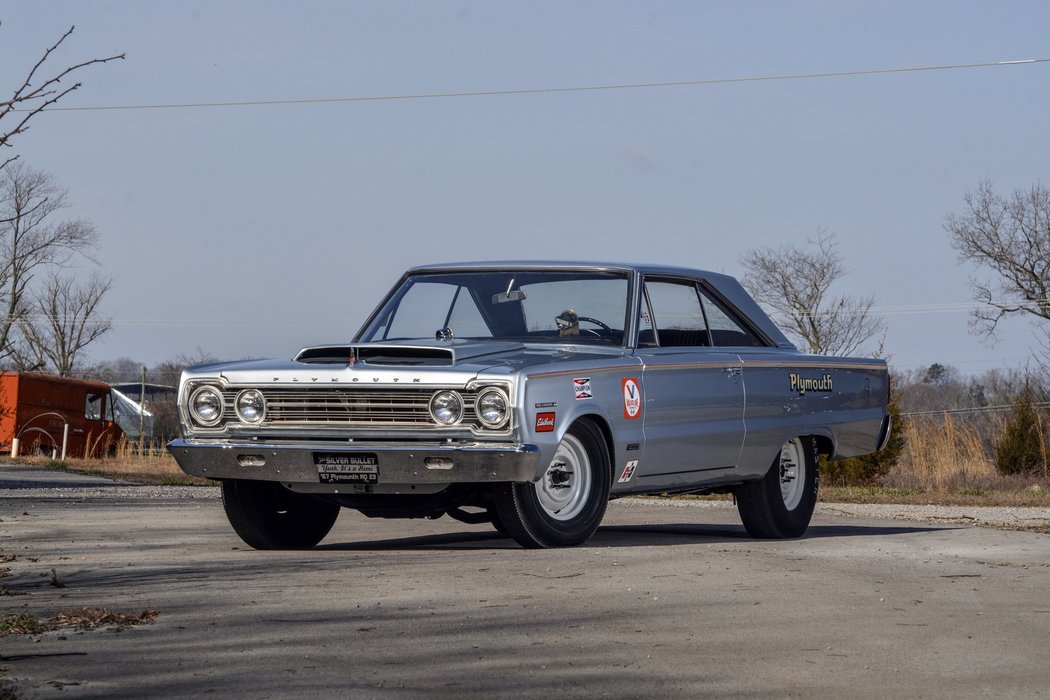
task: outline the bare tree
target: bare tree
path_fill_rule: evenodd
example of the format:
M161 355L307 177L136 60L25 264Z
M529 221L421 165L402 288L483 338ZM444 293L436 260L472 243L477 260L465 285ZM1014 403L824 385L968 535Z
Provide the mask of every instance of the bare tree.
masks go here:
M46 65L53 52L74 32L75 27L71 26L69 30L44 52L43 56L33 65L24 81L15 89L11 98L0 102L0 148L13 146L9 141L17 135L28 130L31 119L81 86L80 82L64 83L72 74L90 65L104 63L124 58L125 54L93 59L76 64L51 73ZM0 171L18 157L14 156L0 160Z
M0 171L0 315L0 360L11 354L12 332L27 304L30 283L42 268L64 266L77 254L85 256L97 242L98 234L89 221L75 220L52 223L55 213L65 205L66 190L58 186L49 174L34 170L21 163L16 163Z
M807 351L817 354L856 354L869 342L885 334L885 322L871 314L875 296L831 296L830 287L846 273L841 254L837 250L836 236L820 229L815 240L809 239L805 247L786 245L753 249L743 256L741 263L746 271L742 281L757 301L773 311L788 333L800 340Z
M946 216L944 226L961 261L974 263L978 269L993 273L993 282L970 278L977 303L971 325L976 332L994 336L998 323L1007 316L1027 316L1041 322L1050 319L1050 190L1038 183L1025 190L1016 190L1009 199L994 193L991 181L984 180L975 191L964 194L965 210L959 214L950 213Z
M78 376L111 384L128 383L140 381L141 373L144 363L126 356L100 361L91 366L82 368L78 372Z
M113 284L110 278L95 273L87 283L81 284L72 278L51 275L42 289L34 298L29 309L21 315L20 328L25 354L36 367L42 364L62 376L70 376L76 368L79 352L110 330L112 326L111 319L98 316L98 306Z

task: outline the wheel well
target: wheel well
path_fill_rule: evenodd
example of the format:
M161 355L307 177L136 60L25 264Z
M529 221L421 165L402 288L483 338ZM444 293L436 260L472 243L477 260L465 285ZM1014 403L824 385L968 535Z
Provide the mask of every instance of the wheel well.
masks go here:
M810 436L801 436L804 437L809 437L813 439L816 445L817 453L825 455L829 457L835 453L835 447L832 439L824 435L812 435Z
M577 421L589 421L598 428L602 435L608 451L610 462L610 470L615 472L617 461L614 446L612 432L610 427L603 417L593 414L588 414L577 418Z

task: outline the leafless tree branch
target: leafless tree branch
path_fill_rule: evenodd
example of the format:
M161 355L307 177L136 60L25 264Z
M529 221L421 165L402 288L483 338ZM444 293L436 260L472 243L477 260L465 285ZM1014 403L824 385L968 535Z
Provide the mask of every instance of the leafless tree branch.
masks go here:
M1050 320L1050 199L1050 190L1038 183L1025 190L1016 190L1010 198L997 195L990 181L981 181L975 191L964 194L965 211L946 215L944 225L961 262L971 262L980 270L992 273L994 283L971 279L977 306L970 325L976 332L994 336L998 323L1007 316L1026 315L1040 322Z
M13 126L0 128L0 147L11 147L10 139L28 130L31 119L80 87L82 83L76 82L68 86L61 85L63 80L75 72L95 64L103 64L126 57L123 53L103 58L97 58L81 62L63 69L34 86L34 81L52 54L74 31L75 27L71 26L43 55L32 67L23 83L15 90L11 98L0 103L0 123L7 117L15 119ZM0 162L0 172L18 157L14 156Z
M50 275L44 286L20 316L20 329L26 350L22 353L37 362L45 361L50 369L63 376L70 376L76 368L79 352L113 328L111 319L98 316L98 306L113 284L111 278L96 274L83 286L71 278Z
M27 290L40 269L67 266L76 255L87 257L97 243L98 234L90 222L79 220L52 222L57 212L65 206L66 190L58 186L50 175L19 163L0 172L0 360L12 352L13 329L26 309Z
M868 342L885 333L885 323L871 313L875 296L831 296L830 287L845 274L845 267L834 236L821 228L814 239L808 240L805 247L787 245L750 250L741 260L746 272L742 281L756 300L777 315L788 333L801 340L806 350L816 354L854 354L861 351Z

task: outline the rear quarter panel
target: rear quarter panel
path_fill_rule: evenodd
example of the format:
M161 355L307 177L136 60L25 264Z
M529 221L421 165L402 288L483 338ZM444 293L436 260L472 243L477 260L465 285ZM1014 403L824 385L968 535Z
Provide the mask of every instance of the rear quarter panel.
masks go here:
M758 477L766 472L783 443L795 436L814 435L826 438L832 446L832 459L851 457L876 451L887 408L888 390L886 364L880 360L806 355L789 351L770 351L739 352L743 365L746 436L738 470L744 477Z

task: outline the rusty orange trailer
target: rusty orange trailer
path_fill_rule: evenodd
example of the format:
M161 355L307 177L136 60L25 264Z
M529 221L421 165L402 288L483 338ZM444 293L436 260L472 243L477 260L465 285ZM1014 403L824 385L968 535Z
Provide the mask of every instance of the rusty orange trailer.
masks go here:
M99 457L113 455L123 432L114 420L113 398L108 385L104 383L35 373L0 371L0 456L41 454L61 454L65 441L65 455L71 457ZM18 455L12 454L12 446L17 438Z

